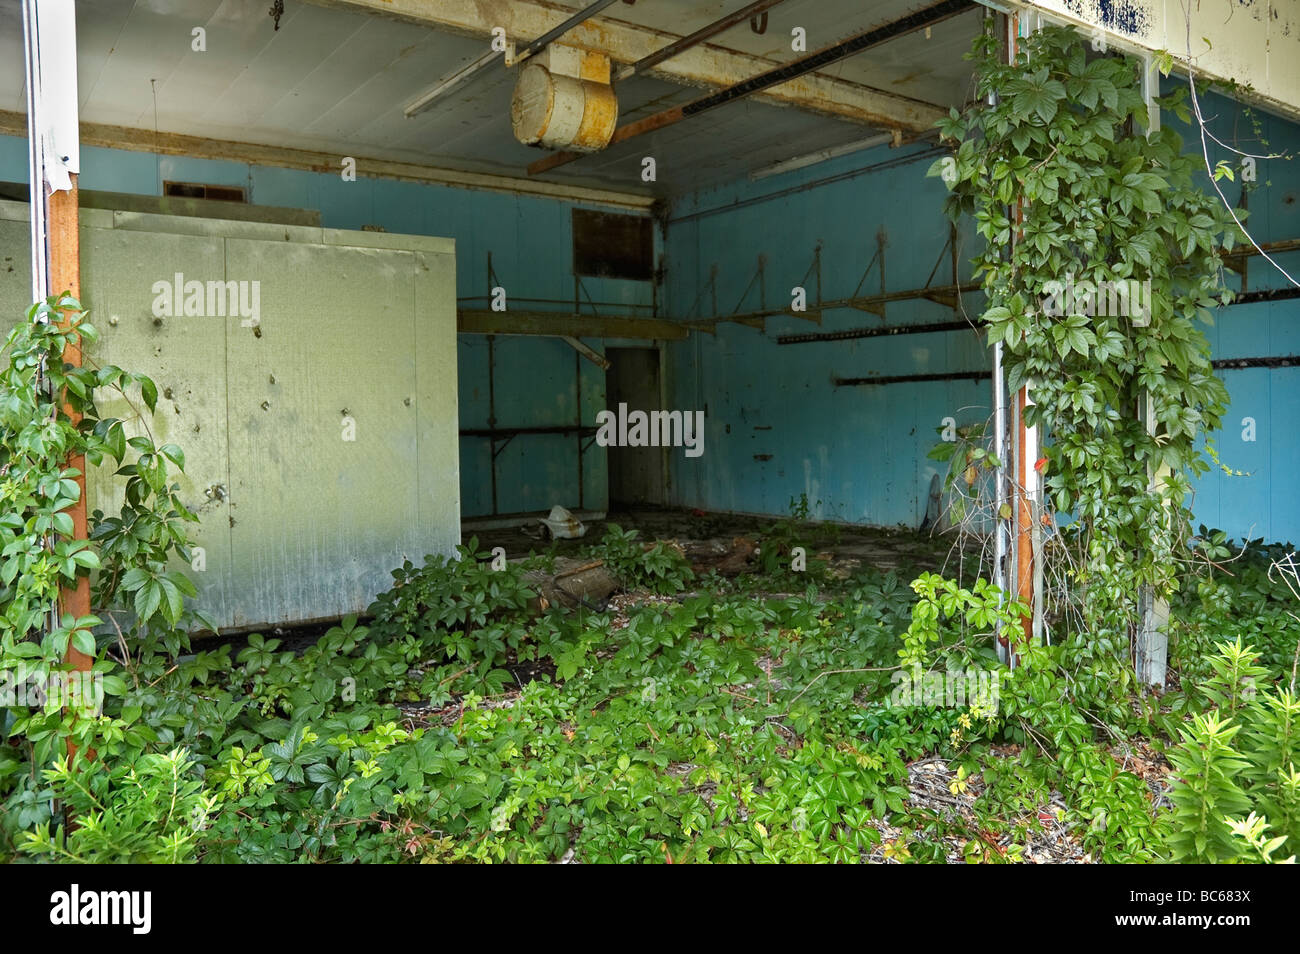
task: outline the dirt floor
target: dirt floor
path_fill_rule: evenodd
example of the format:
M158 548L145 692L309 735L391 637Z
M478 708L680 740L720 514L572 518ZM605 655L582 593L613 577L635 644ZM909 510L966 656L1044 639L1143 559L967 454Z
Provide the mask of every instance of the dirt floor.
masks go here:
M489 529L465 527L461 540L477 539L480 553L503 547L509 560L521 559L535 553L551 552L558 557L572 556L601 541L608 524L639 531L643 541L672 540L694 555L711 550L721 555L731 549L738 539L752 540L759 546L778 524L778 518L706 512L686 509L647 508L610 511L604 520L589 521L583 539L551 541L543 538L541 524L533 519L521 520L521 525ZM798 524L798 538L808 542L808 556L826 560L834 573L845 578L863 565L885 571L895 570L908 580L924 570L957 574L959 561L972 568L972 554L956 550L953 538L911 530L864 527L817 522ZM299 652L311 645L335 623L330 621L287 627L266 627L261 630L282 640L282 649ZM221 642L230 642L236 652L246 644L247 633L223 635Z
M862 563L886 571L950 570L958 555L953 552L953 537L901 529L889 529L811 522L799 526L818 554L830 554L836 567L851 568ZM778 523L778 518L704 512L695 509L644 509L611 511L604 520L588 522L584 539L555 541L555 554L564 556L600 541L608 524L615 524L626 530L637 529L644 541L672 540L684 545L695 544L725 549L739 536L758 541ZM466 529L462 535L465 542L474 536L484 551L503 546L509 559L527 556L530 551L542 553L552 545L537 534L541 524L534 520L519 526L496 529Z

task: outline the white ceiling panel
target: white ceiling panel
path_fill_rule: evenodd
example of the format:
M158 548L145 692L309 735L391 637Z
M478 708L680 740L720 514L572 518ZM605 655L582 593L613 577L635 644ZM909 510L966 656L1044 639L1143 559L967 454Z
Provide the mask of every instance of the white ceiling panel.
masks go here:
M516 143L508 116L515 72L496 63L413 120L404 117L403 106L447 74L484 53L486 40L437 31L426 26L312 3L288 1L277 32L268 14L269 0L88 0L78 3L78 69L83 121L229 140L395 160L517 177L546 152ZM779 160L863 138L874 131L855 123L745 99L550 172L545 178L576 184L668 195L739 176ZM889 43L827 68L822 73L941 106L961 102L969 84L969 67L961 58L980 19L976 11ZM780 63L799 57L788 45L793 26L807 28L810 51L890 21L932 0L787 0L772 10L763 36L741 23L710 43ZM641 0L608 8L607 16L662 32L665 44L736 8L748 0ZM694 99L702 93L654 73L618 84L621 121L627 122ZM24 111L20 3L0 0L0 109ZM651 187L640 181L640 158L655 155L661 175ZM205 30L205 51L192 50L193 29ZM586 5L582 0L567 0L569 9Z

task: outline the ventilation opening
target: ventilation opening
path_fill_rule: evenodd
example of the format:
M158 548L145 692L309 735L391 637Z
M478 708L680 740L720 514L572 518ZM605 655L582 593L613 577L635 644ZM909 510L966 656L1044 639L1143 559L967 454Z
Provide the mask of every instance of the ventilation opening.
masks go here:
M653 224L649 217L575 209L572 214L574 272L578 275L648 281L652 279L654 271Z
M241 187L169 181L164 181L163 188L163 196L190 198L232 202L247 203L246 190Z

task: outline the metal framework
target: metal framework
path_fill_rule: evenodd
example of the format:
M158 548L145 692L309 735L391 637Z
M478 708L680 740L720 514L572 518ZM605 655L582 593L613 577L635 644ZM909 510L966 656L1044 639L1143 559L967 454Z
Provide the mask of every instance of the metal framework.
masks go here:
M976 6L974 0L941 0L934 5L822 49L792 62L773 68L680 106L671 108L618 128L609 143L610 147L635 137L673 125L686 119L809 74L871 48L918 30L925 29ZM529 165L528 175L537 175L582 158L583 153L561 151Z

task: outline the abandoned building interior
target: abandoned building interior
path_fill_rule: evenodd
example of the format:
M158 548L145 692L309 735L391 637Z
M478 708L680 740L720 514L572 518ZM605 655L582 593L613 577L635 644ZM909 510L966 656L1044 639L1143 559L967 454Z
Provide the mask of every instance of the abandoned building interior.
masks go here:
M265 11L263 0L196 0L164 4L103 0L76 5L82 296L104 330L104 356L147 369L165 390L159 427L189 448L183 493L201 515L202 603L228 629L329 619L364 608L401 560L451 552L463 537L539 524L555 505L594 525L612 512L647 509L809 519L913 531L941 524L933 444L994 415L990 347L975 322L982 293L969 265L974 233L943 215L945 183L925 171L943 153L934 123L972 96L971 64L962 56L998 7L970 2L771 2L745 5L661 0L590 5L546 3L293 2ZM1216 468L1195 483L1195 517L1238 538L1294 539L1300 529L1300 504L1290 492L1300 453L1289 423L1300 413L1293 300L1282 278L1255 254L1233 259L1242 294L1208 331L1232 404L1217 452L1245 481ZM0 298L11 315L31 301L22 5L1 4ZM1286 268L1300 245L1295 170L1274 162L1254 197L1253 236ZM1264 88L1263 135L1280 152L1296 141L1295 106ZM1241 122L1242 103L1215 97L1210 125L1223 133ZM659 442L662 421L628 435L627 410L676 413ZM233 291L215 305L238 320L204 319L214 288ZM600 413L615 415L613 440L599 435ZM517 533L510 555L532 545Z
M1300 0L86 0L0 0L0 306L8 336L0 387L0 859L263 861L1282 861L1300 842L1300 556L1300 280ZM58 699L15 703L11 676L39 662L51 685L96 685L95 720ZM123 791L162 780L167 803L186 810L136 813ZM1208 782L1198 758L1241 756Z

